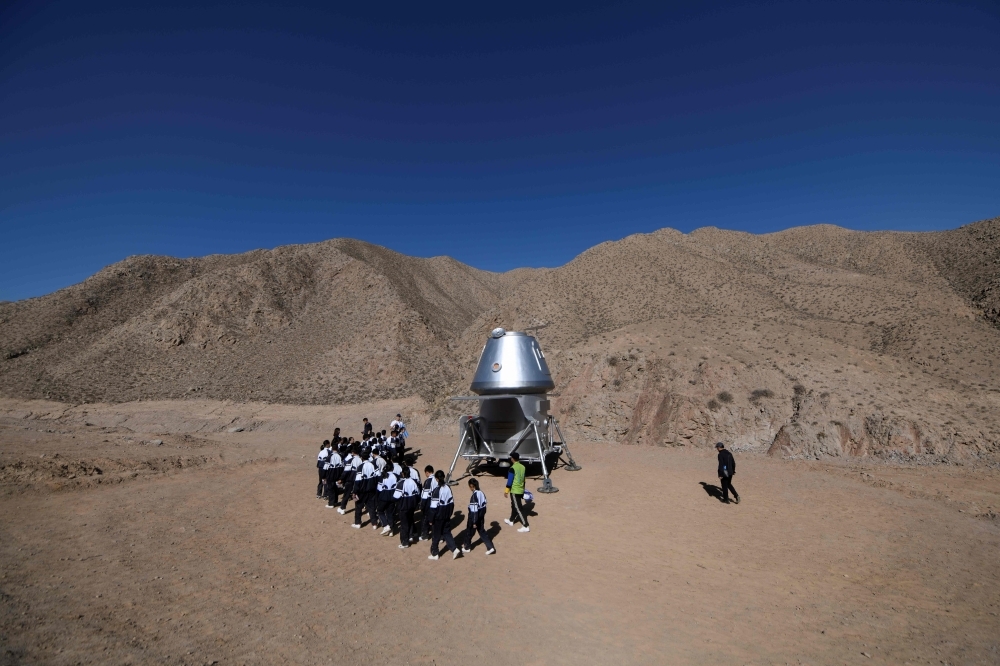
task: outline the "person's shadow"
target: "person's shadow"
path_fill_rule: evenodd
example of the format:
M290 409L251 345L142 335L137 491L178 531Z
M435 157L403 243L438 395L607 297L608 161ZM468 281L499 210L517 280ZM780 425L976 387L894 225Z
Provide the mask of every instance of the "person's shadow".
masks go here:
M716 499L721 502L723 501L723 496L721 488L715 485L709 484L705 482L700 482L700 484L708 495Z

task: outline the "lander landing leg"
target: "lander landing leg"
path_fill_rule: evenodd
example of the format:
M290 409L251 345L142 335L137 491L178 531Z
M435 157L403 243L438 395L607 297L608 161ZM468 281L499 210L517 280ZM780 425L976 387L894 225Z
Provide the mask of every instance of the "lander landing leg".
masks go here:
M575 461L570 451L563 435L557 421L553 417L552 421L554 428L559 436L562 448L566 452L568 459L568 464L564 465L567 471L578 471L582 469Z
M539 435L537 425L534 426L536 442L538 442L539 450L539 456L543 473L543 482L541 487L537 488L538 493L553 493L558 492L559 489L552 484L547 466L545 460L546 456L541 444L542 440Z
M458 486L458 480L452 480L452 475L458 459L460 456L468 433L466 429L463 433L460 439L459 444L449 470L445 481L448 486Z

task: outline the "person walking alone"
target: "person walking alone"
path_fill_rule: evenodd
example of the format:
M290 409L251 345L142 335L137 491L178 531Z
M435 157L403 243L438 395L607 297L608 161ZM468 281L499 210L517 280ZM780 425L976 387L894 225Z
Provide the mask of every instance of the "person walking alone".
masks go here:
M516 451L509 454L512 462L509 472L504 496L510 496L511 504L511 516L503 522L513 527L515 520L520 520L523 526L516 531L524 533L530 532L527 517L523 507L523 500L525 488L525 467L519 461L519 455Z
M722 489L722 501L729 504L729 492L732 492L736 504L740 503L739 495L733 486L731 480L735 473L735 460L731 452L727 450L722 442L719 442L715 445L718 452L718 475Z

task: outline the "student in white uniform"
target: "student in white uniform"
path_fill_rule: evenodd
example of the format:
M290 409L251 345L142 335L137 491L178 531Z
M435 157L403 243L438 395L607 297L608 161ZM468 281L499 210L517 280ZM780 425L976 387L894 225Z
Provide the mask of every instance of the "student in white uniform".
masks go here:
M336 508L339 502L339 492L343 474L344 464L338 449L331 446L328 462L329 467L327 475L327 493L328 501L327 508Z
M425 478L422 485L421 500L421 509L422 515L419 535L419 540L424 541L430 538L433 519L433 513L430 502L431 494L438 484L434 474L434 469L430 464L424 468Z
M470 479L468 483L469 489L473 492L468 507L468 516L467 525L463 535L462 553L471 552L473 536L477 531L486 549L487 556L496 552L491 539L485 528L485 518L487 503L486 496L480 488L478 479Z
M382 527L382 536L392 536L395 521L396 503L395 493L399 479L390 468L386 468L380 475L380 480L377 487L378 499L378 517Z
M445 475L443 470L438 470L435 475L438 485L431 494L431 509L433 513L433 529L431 545L431 553L427 559L439 560L439 551L438 546L440 539L444 539L446 547L452 551L454 560L462 555L453 537L450 524L454 509L454 500L450 489L445 482Z
M338 512L339 514L344 515L347 511L347 504L354 494L354 484L358 470L362 463L359 454L355 452L360 450L360 446L355 442L344 460L344 469L342 475L342 487L344 492Z
M354 487L354 496L356 500L355 511L354 528L360 529L362 514L367 508L370 523L373 528L377 528L377 512L375 504L376 498L377 474L375 466L367 456L371 455L366 451L360 453L362 461L356 472Z
M325 475L324 464L329 455L329 440L324 440L317 457L317 463L318 477L319 481L317 487L317 498L321 500L324 496Z
M420 485L408 474L410 469L404 466L401 471L395 494L397 512L399 519L400 549L405 549L409 547L412 541L416 541L414 533L414 512L420 500Z

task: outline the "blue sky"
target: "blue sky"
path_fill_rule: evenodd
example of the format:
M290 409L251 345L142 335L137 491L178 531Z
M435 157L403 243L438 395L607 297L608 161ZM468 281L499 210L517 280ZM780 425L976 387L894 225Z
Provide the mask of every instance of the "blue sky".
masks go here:
M559 265L598 242L669 226L685 231L708 225L763 233L803 224L830 223L856 229L943 230L1000 213L1000 3L806 2L560 5L407 3L119 3L4 2L0 21L0 300L15 300L55 291L133 253L196 256L350 236L419 256L447 255L488 270Z

